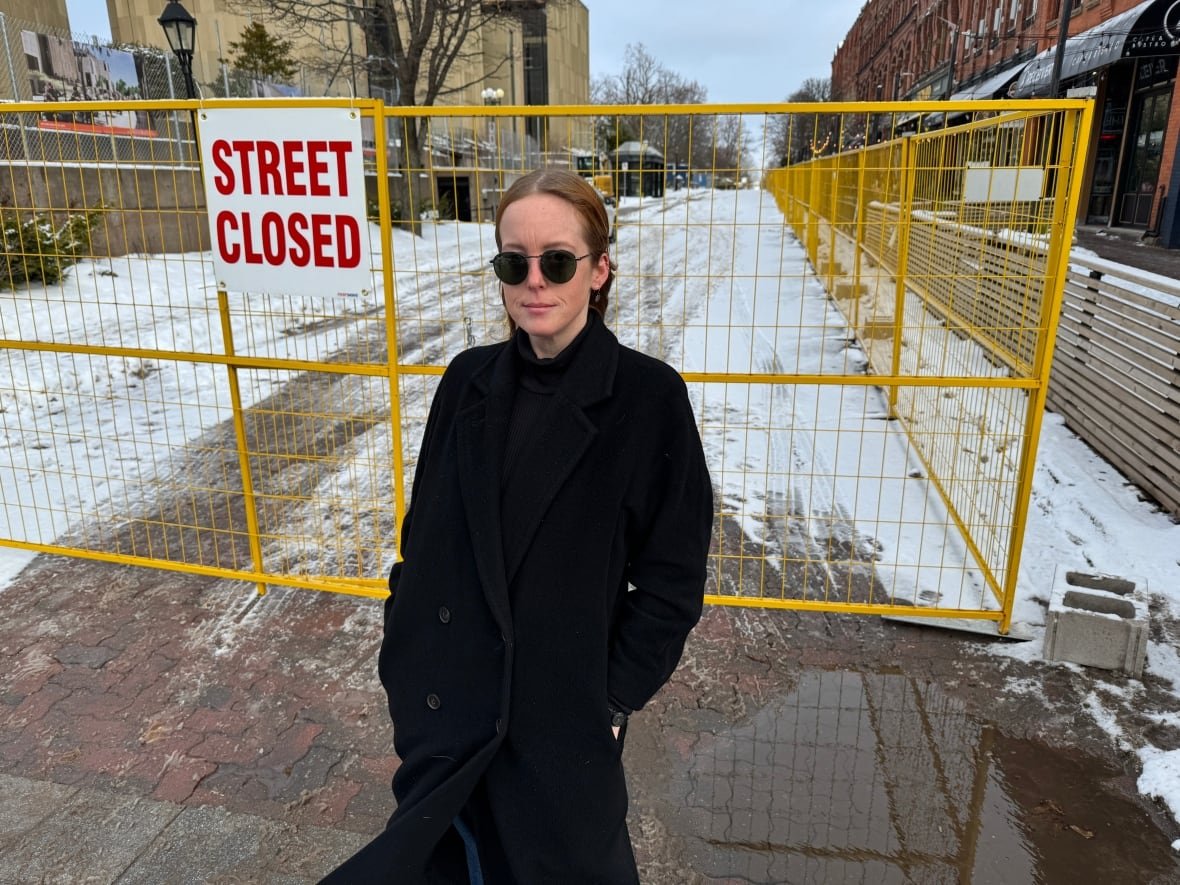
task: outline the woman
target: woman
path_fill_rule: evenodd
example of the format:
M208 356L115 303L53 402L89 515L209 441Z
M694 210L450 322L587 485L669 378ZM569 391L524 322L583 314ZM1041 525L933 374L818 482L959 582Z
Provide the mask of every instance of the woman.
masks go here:
M712 517L712 489L684 382L669 366L620 345L603 321L613 275L606 213L598 193L575 173L542 169L518 180L505 194L495 219L498 254L493 260L512 334L509 341L460 353L444 374L431 407L401 538L402 559L392 570L378 670L388 696L400 766L392 782L398 806L385 831L329 878L339 882L630 883L639 881L626 825L627 796L621 759L627 714L642 707L668 679L701 612Z

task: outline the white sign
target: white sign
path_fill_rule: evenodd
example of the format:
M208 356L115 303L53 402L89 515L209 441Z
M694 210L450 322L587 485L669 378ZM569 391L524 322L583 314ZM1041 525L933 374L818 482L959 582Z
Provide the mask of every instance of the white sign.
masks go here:
M1008 203L1013 201L1033 202L1043 198L1045 169L1038 167L992 167L988 164L968 162L964 174L962 201L969 203L989 202Z
M227 290L264 293L310 295L355 295L374 287L366 213L360 113L346 108L294 108L290 109L204 109L199 112L203 178L218 286Z

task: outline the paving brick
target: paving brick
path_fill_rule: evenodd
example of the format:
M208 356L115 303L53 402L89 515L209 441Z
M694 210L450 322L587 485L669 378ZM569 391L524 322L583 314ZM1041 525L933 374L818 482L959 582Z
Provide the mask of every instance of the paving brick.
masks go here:
M20 705L10 710L0 721L0 727L7 728L22 728L41 719L55 705L70 695L71 691L60 686L46 685L41 688L27 695Z
M71 715L92 717L96 719L109 719L126 711L132 704L134 700L103 690L98 686L94 686L90 689L76 689L71 692L67 704Z
M206 733L200 741L191 748L190 753L195 757L207 760L216 764L232 763L247 766L257 763L265 748L259 746L240 735L227 735L214 732Z
M292 801L306 794L326 789L328 784L329 773L338 765L343 757L342 751L330 748L313 746L305 755L291 765L284 767L281 772L285 777L285 781L277 782L279 786L273 795L277 801Z
M181 803L190 797L204 778L216 771L215 765L205 760L182 756L167 763L159 777L159 782L151 794L153 799L176 803Z
M53 657L54 646L50 643L42 641L35 644L27 644L5 662L5 671L0 680L9 690L26 696L38 690L63 669L63 665Z
M363 785L349 780L335 779L316 788L303 791L288 804L292 820L301 824L329 827L339 824L344 820L351 802L361 791Z
M0 728L0 769L36 775L45 794L61 796L83 786L140 821L160 816L169 821L132 861L124 882L312 883L380 831L394 806L389 781L397 765L383 694L371 671L379 623L366 611L351 620L339 616L357 602L290 591L274 591L265 606L246 607L251 588L92 563L59 565L54 579L72 586L93 585L86 619L54 613L53 634L40 633L50 621L39 604L39 589L20 580L0 595L0 648L38 648L43 656L67 644L89 645L69 631L88 620L117 623L117 635L103 644L121 652L96 671L81 659L69 667L68 684L81 690L80 706L95 707L92 695L113 694L130 705L108 718L79 719L71 698L49 706L35 723ZM912 627L885 626L870 618L709 608L672 683L635 718L627 750L636 842L644 883L702 882L692 852L706 856L718 846L693 836L718 823L707 809L668 810L692 788L686 773L706 755L716 776L745 779L724 789L750 806L729 814L730 832L754 839L810 836L815 814L800 813L800 821L771 816L764 807L770 788L787 794L805 781L778 774L763 788L755 762L785 772L791 761L780 736L739 755L718 737L751 724L820 663L834 670L902 669L915 680L943 679L978 707L1017 708L999 675L1010 665L1017 677L1041 682L1044 692L1004 725L1068 734L1070 741L1089 734L1076 714L1085 684L1073 670L1030 663L998 664L992 656L972 655L969 645ZM0 882L13 881L3 821L26 837L20 808L12 809L6 798L25 799L0 777ZM87 860L75 853L70 865L43 881L87 882ZM299 635L320 614L339 627L336 635ZM772 875L787 874L787 861L768 849L762 866ZM852 845L846 830L818 833L833 847ZM95 830L94 816L75 815L74 825ZM702 781L694 797L706 804L713 798ZM0 723L28 699L0 708ZM106 730L94 724L122 720L127 728ZM110 672L120 677L114 685L91 678ZM130 768L118 765L124 750L135 759ZM803 873L821 882L819 866ZM743 858L756 852L734 847Z
M310 750L316 738L323 730L323 726L317 723L297 722L281 733L259 760L259 765L272 768L281 768L293 765L305 756Z
M100 645L91 646L79 644L75 642L58 649L53 656L62 664L66 666L80 666L95 669L103 667L108 661L117 656L116 650Z
M222 708L215 709L197 709L185 719L183 726L186 730L192 730L200 732L210 732L233 736L239 736L246 733L253 723L253 718L241 711Z

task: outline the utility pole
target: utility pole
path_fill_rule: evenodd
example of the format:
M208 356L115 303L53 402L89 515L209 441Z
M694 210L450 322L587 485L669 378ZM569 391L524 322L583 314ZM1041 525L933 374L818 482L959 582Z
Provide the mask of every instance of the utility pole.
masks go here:
M976 35L971 32L961 30L958 24L938 15L939 19L947 25L951 33L951 44L949 56L947 87L943 98L949 98L954 90L954 81L959 39L960 35L969 36L974 39Z
M1061 0L1060 19L1058 25L1058 39L1055 51L1049 94L1050 98L1056 97L1059 90L1065 48L1068 37L1069 22L1072 4L1070 0Z
M954 80L960 31L957 25L950 25L951 37L951 44L949 57L947 87L944 98L949 98L954 90Z
M902 78L911 78L914 76L912 71L903 71L899 70L895 72L894 79L894 91L893 96L895 100L901 100L901 82Z

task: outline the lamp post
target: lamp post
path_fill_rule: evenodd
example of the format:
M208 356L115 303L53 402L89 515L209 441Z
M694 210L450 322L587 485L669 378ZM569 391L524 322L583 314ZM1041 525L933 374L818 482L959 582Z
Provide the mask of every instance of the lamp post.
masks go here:
M1058 37L1054 54L1050 88L1048 98L1056 98L1059 90L1065 50L1068 42L1069 22L1073 4L1062 0L1058 28Z
M162 13L158 20L164 31L170 49L176 57L181 67L185 83L186 97L190 99L197 97L192 72L192 63L195 46L196 20L181 4L178 0L169 0L169 4Z
M490 106L497 106L501 105L505 95L504 88L494 88L489 86L484 88L480 93L481 98L484 104ZM495 142L495 125L491 117L488 120L488 136L489 142Z

